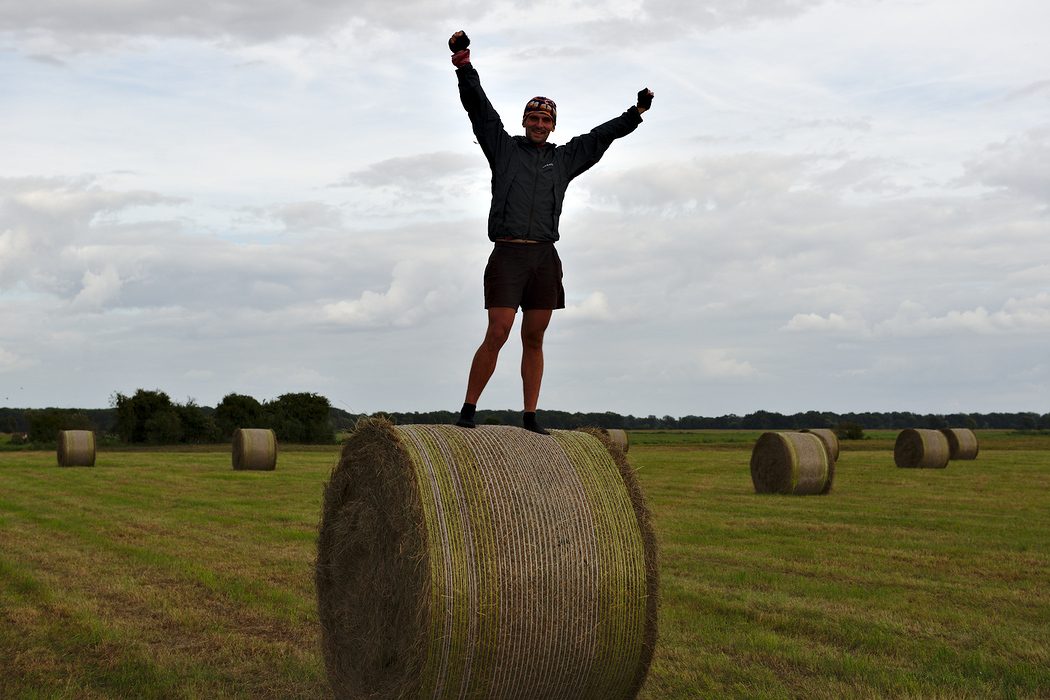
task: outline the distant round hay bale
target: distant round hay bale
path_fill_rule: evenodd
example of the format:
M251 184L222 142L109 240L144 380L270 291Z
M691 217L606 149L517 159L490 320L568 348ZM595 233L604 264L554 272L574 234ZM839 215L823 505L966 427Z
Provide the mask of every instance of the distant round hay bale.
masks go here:
M232 447L232 461L234 470L258 470L267 471L275 469L277 460L277 443L274 431L270 429L239 429L234 432Z
M609 429L607 431L610 439L622 449L626 453L629 449L629 438L626 430L620 429Z
M806 433L811 433L816 435L824 442L829 457L832 462L837 462L840 452L839 441L835 432L830 429L804 429L799 432Z
M604 436L619 447L625 454L629 449L629 439L626 430L618 429L610 429L602 428L587 427L578 429L584 432L589 432L595 434L600 434Z
M96 459L96 443L93 431L79 430L66 430L59 432L57 448L57 460L59 466L94 466Z
M756 442L751 455L750 468L753 483L756 493L771 493L801 495L825 494L830 491L834 474L833 465L824 442L818 435L812 433L790 432L767 432L762 434Z
M909 428L901 431L896 440L894 448L894 457L897 467L904 468L942 469L947 466L950 456L948 438L938 430Z
M655 650L658 576L653 525L630 465L602 434L555 430L548 437L508 426L481 425L471 431L445 425L393 425L379 418L359 421L324 489L315 574L323 656L335 698L634 698L644 682Z
M949 460L972 460L976 459L979 451L979 446L976 434L971 429L956 429L946 428L941 430L947 439L949 447Z

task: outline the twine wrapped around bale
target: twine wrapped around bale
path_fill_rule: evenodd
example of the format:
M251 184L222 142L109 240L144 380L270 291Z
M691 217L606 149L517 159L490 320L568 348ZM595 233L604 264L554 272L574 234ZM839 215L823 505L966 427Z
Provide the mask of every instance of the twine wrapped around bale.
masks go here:
M948 439L940 430L910 428L902 430L897 437L894 448L894 457L897 467L905 468L942 469L946 467L950 458L950 452Z
M976 459L979 451L979 446L976 434L971 429L956 429L946 428L941 430L947 439L949 447L949 460L972 460Z
M96 459L96 444L94 432L82 430L67 430L59 432L57 448L57 460L59 466L94 466Z
M834 467L824 443L817 434L796 432L766 432L761 435L753 448L750 464L751 476L756 493L770 493L800 495L828 494L832 486Z
M646 677L655 649L658 576L653 526L634 475L622 452L600 433L552 430L550 437L507 426L480 426L471 430L442 425L393 426L382 419L365 419L346 442L324 491L315 574L324 663L336 698L593 698L635 698Z
M830 459L832 463L837 462L840 452L839 442L838 437L834 431L830 429L804 429L799 432L806 433L811 433L817 435L824 443Z
M239 429L234 432L232 447L232 464L234 470L254 470L269 471L275 469L277 460L277 443L274 431L270 429Z

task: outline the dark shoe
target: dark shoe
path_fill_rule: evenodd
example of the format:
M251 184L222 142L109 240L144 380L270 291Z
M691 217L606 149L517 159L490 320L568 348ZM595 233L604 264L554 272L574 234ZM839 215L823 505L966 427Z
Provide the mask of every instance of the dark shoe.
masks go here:
M475 428L476 424L474 420L476 408L475 404L464 403L459 419L456 421L455 425L465 428Z
M536 414L533 412L525 412L523 419L523 427L527 430L543 435L549 435L550 433L539 425L536 419Z

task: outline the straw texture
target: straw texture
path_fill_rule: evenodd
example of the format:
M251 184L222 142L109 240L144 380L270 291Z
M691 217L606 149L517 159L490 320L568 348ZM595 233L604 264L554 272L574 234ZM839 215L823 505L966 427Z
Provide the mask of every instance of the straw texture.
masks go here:
M770 493L800 495L826 494L830 491L833 478L833 466L824 443L818 436L812 433L790 432L766 432L759 437L752 451L750 469L753 483L756 493Z
M834 431L830 429L804 429L799 432L806 433L811 433L816 435L824 442L829 458L831 462L837 462L840 452L839 442L838 437Z
M950 451L947 437L938 430L909 428L901 431L896 439L894 449L894 457L897 467L904 468L942 469L946 467L950 458Z
M59 466L94 466L96 459L96 449L95 436L92 431L77 430L59 431L57 450L57 460Z
M553 431L546 437L508 426L479 426L471 431L444 425L393 426L379 419L359 422L325 488L315 573L324 661L336 698L634 698L644 682L656 646L657 549L650 517L624 453L604 436L576 431Z
M941 430L947 439L949 447L949 460L972 460L976 459L979 451L979 443L976 435L972 430L966 429L956 429L946 428Z
M232 462L234 470L256 470L269 471L275 469L277 461L277 443L274 431L269 429L239 429L234 432L232 447Z

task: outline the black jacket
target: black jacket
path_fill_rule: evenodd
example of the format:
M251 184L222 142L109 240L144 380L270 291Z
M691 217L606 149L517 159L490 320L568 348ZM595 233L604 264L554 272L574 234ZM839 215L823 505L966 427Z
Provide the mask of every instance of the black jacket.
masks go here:
M597 163L613 141L634 131L643 119L634 106L619 116L560 146L551 144L535 145L524 135L510 136L484 92L477 72L469 63L457 69L460 97L492 173L492 198L488 222L488 235L491 240L512 238L551 242L559 240L558 225L566 189L570 181Z

